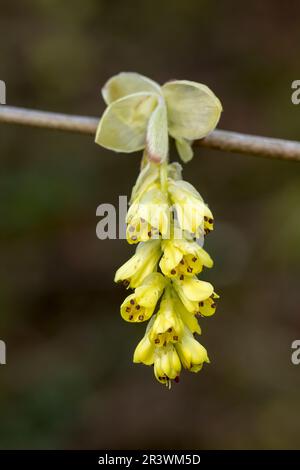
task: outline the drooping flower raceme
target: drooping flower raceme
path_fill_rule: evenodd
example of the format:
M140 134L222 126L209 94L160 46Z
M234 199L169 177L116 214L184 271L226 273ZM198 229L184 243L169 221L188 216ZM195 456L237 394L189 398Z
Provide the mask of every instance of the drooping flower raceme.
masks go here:
M132 290L121 305L121 315L124 320L133 323L148 322L145 334L135 349L133 362L154 366L154 375L159 382L170 387L172 380L178 382L182 367L196 373L209 361L206 349L195 339L195 334L202 333L197 318L210 316L215 313L218 296L211 284L196 277L205 269L213 267L213 261L203 247L204 237L213 230L214 222L212 212L194 187L182 179L181 166L177 163L168 163L169 136L175 139L176 147L181 158L185 163L193 157L192 144L194 140L202 138L209 134L217 124L222 110L221 103L209 88L202 84L185 80L168 82L161 87L154 81L135 73L120 73L109 80L101 91L107 107L99 123L96 135L96 143L111 150L128 153L143 150L141 170L133 189L126 219L127 228L126 235L128 243L136 245L135 254L116 271L115 282L122 282L125 287Z

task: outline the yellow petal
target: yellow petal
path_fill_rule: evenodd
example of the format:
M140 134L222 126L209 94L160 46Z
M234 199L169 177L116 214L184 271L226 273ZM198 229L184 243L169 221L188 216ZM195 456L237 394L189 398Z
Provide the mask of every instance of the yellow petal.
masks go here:
M158 239L158 236L152 237L152 229L151 225L147 222L143 220L142 222L140 218L139 219L138 214L129 220L130 222L127 227L126 232L126 236L128 244L135 244L141 242L145 242L149 240L154 238Z
M196 242L184 239L173 240L173 244L180 249L183 255L186 255L185 259L189 265L193 266L198 263L210 269L213 265L213 261L209 254Z
M146 321L150 318L153 313L155 306L155 304L151 306L145 306L141 305L136 297L135 292L126 298L122 304L120 308L120 312L122 317L125 321L138 323Z
M180 300L178 299L175 304L177 312L178 312L184 323L191 332L201 334L201 329L199 324L194 314L188 311L184 306Z
M168 113L169 133L175 138L184 138L189 140L193 140L202 138L211 132L216 126L219 120L222 109L220 101L208 87L202 84L190 81L181 80L183 81L174 81L166 83L162 88L167 105Z
M171 240L163 242L162 247L164 253L160 261L159 265L162 271L165 275L170 277L178 274L175 268L180 262L182 258L182 254L179 248L177 248Z
M180 180L175 181L170 178L168 180L168 189L171 200L174 205L179 224L182 229L195 234L201 226L202 228L204 221L204 216L206 208L202 198L196 189L186 181Z
M168 383L169 379L174 379L179 376L181 369L181 364L177 353L175 349L172 345L167 345L166 347L156 348L154 356L154 374L158 381L164 384Z
M203 198L200 194L192 184L184 180L179 180L175 181L171 180L169 182L169 189L171 193L171 194L174 198L184 202L188 202L190 198L194 198L198 200L203 202Z
M139 208L140 216L146 220L154 227L162 229L164 233L167 228L168 228L170 216L170 207L168 202L168 198L166 193L154 185L148 191L144 193L143 197L141 198Z
M204 232L207 234L214 229L214 221L212 213L207 205L206 205L204 213Z
M137 73L131 72L121 72L108 80L102 89L102 95L107 105L125 96L136 93L140 92L151 93L161 93L161 88L157 83L150 79L144 76Z
M207 299L212 295L213 291L213 287L209 282L201 281L196 278L183 277L185 278L182 280L174 279L173 285L181 301L189 312L194 313L199 312L199 303Z
M207 317L211 316L215 313L217 305L217 300L219 299L219 295L215 293L213 293L209 298L203 301L199 302L199 307L198 312L203 316Z
M136 93L124 97L110 104L105 111L99 123L96 134L95 142L104 147L115 151L128 153L143 149L145 144L147 124L151 114L155 108L157 103L157 99L154 94L140 93Z
M160 244L160 240L152 240L145 243L140 243L137 248L135 254L125 263L118 269L115 275L115 282L123 282L127 285L125 286L134 288L139 286L149 274L156 271L158 261L161 254Z
M159 176L159 166L152 163L149 161L141 171L132 190L131 199L131 204L135 199L139 199L149 188L152 185L158 180Z
M145 365L149 365L153 364L154 360L154 352L155 348L149 340L148 335L146 334L136 347L133 358L133 362L135 363L139 363L141 362L145 364Z
M184 294L189 300L194 301L201 301L207 299L213 292L213 286L209 283L208 282L199 280L195 278L186 278L182 283L182 287Z
M151 273L144 281L141 286L136 288L135 292L135 296L138 303L141 307L154 308L157 302L162 294L166 283L164 276L159 273Z
M197 372L201 369L204 362L210 363L209 362L206 349L195 339L190 331L186 328L183 336L181 341L175 346L183 366L193 372Z
M204 218L203 211L203 203L200 201L190 200L192 201L182 204L175 202L174 206L179 225L183 231L187 231L194 234L198 234L199 229L202 227Z
M140 240L146 221L151 226L147 231L153 228L157 235L163 235L165 238L169 236L171 213L167 195L165 192L161 191L158 185L154 184L145 191L141 197L131 205L127 214L126 222L131 225L130 230L136 240ZM154 232L148 238L155 234Z
M184 325L181 319L175 310L174 305L174 300L171 298L164 298L161 303L159 311L156 316L150 331L149 332L149 337L150 341L158 346L164 346L169 343L174 343L178 341L181 337L184 329Z

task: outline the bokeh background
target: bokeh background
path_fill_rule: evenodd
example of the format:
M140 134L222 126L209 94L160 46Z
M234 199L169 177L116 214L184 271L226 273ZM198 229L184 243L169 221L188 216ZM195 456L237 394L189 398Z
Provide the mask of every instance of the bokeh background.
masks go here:
M139 155L118 155L96 146L91 137L1 124L0 129L0 215L0 338L7 343L7 365L0 366L0 448L6 448L211 449L300 448L300 367L291 364L291 342L300 338L299 292L300 234L300 168L298 164L202 149L197 149L194 160L184 168L184 177L197 187L214 212L217 230L208 237L206 247L215 259L215 269L204 273L207 280L213 281L222 297L216 316L202 321L202 342L208 349L212 363L199 374L182 374L181 382L169 391L155 381L149 367L131 364L133 350L144 330L144 325L128 325L119 317L119 307L126 290L113 284L114 271L134 252L124 241L97 240L95 231L97 223L96 207L103 202L117 203L119 195L129 194L139 169ZM29 0L22 2L11 0L1 2L0 29L0 77L7 84L7 104L61 112L100 116L104 109L100 93L101 86L112 75L124 70L140 72L160 82L173 78L184 78L207 83L222 100L224 111L219 126L224 129L299 140L300 107L291 104L291 82L299 77L299 53L300 35L298 2L263 1L241 2L237 1L173 0L136 2L93 0Z

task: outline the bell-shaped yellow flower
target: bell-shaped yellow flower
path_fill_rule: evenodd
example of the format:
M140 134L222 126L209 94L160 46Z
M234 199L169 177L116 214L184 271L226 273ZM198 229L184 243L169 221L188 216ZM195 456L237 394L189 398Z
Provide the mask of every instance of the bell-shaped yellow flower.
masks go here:
M209 88L202 84L186 80L168 82L161 87L153 81L139 74L127 72L118 74L110 79L102 90L103 97L108 106L100 120L96 135L96 143L110 149L120 152L132 152L146 148L150 161L163 162L168 156L168 133L175 139L179 154L184 161L190 160L193 154L191 146L193 140L202 138L210 133L217 125L222 109L221 103Z
M151 328L149 331L149 340L157 346L165 346L169 343L175 343L180 340L183 333L184 325L182 320L175 310L174 300L167 291L160 305L160 308L154 320Z
M211 316L215 313L217 305L217 300L220 298L219 295L214 292L213 292L211 296L203 301L199 301L198 304L198 308L197 313L198 315L206 317Z
M186 327L184 333L184 334L180 342L176 343L176 350L180 358L182 365L187 369L193 372L197 372L201 370L204 362L208 363L210 362L207 353L206 349L195 339L190 331Z
M172 344L168 344L164 347L156 348L154 352L154 373L157 380L161 383L166 385L170 387L171 383L170 380L178 379L181 369L181 363L178 355L175 348Z
M123 282L126 287L135 288L142 284L142 283L149 274L156 271L158 261L161 255L161 245L160 240L152 240L145 243L141 243L137 246L136 253L118 269L115 275L115 282Z
M160 170L159 165L155 164L151 162L147 161L145 165L141 170L134 186L132 190L130 202L132 204L135 202L140 200L141 196L158 182L160 177ZM175 168L174 170L170 170L170 174L175 175Z
M156 305L164 290L166 282L164 277L159 273L151 273L140 286L135 289L135 292L127 297L122 304L120 309L123 319L130 322L142 322L148 320L152 315L156 306Z
M175 181L170 178L168 180L168 189L172 204L173 204L176 211L176 215L180 226L182 230L186 230L191 233L198 235L202 233L206 234L213 229L213 217L211 212L207 205L204 202L201 196L195 188L189 183L183 180L179 180Z
M204 301L208 299L212 295L214 291L213 286L209 283L205 281L199 280L196 278L184 277L184 280L176 279L173 280L173 285L181 301L187 310L195 314L199 311L199 303Z
M167 237L169 236L170 228L170 220L171 214L167 194L161 190L159 184L154 184L146 191L142 195L139 199L133 202L128 211L126 219L127 227L126 235L128 243L136 243L142 241L146 241L152 238Z
M207 252L196 242L183 239L172 239L168 240L163 240L162 245L163 255L160 261L159 265L163 273L164 274L169 277L178 277L183 280L185 276L194 276L202 271L203 266L210 268L213 266L213 261Z
M181 363L177 352L171 342L161 347L157 347L150 341L148 333L151 327L152 322L151 320L144 336L137 346L134 352L133 361L135 363L142 363L149 366L154 364L154 373L157 380L161 383L170 387L171 385L171 380L178 380L181 369Z

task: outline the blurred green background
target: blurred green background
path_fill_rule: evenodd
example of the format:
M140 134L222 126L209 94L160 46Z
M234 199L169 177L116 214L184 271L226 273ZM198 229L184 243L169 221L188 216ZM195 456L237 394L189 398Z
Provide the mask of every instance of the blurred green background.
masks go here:
M197 187L214 212L217 227L207 240L207 249L215 259L215 268L204 274L216 287L222 297L216 316L202 320L202 342L208 349L212 363L199 374L182 374L181 382L169 391L155 381L149 367L131 364L133 350L144 330L144 325L128 325L119 316L119 305L125 295L125 290L113 284L114 272L134 251L125 241L101 241L96 238L96 207L103 202L117 203L119 195L129 194L139 170L139 155L118 155L96 146L90 137L1 124L0 129L1 189L0 248L0 338L7 343L7 365L0 367L0 448L103 448L116 449L160 448L165 449L300 448L300 367L291 364L291 342L300 338L299 294L300 232L300 168L298 164L198 149L193 161L184 168L184 177ZM258 1L254 2L193 0L186 2L178 0L132 2L88 0L29 0L22 2L11 0L1 2L0 31L0 77L7 84L7 104L52 111L100 116L104 109L100 93L101 87L110 76L121 71L137 71L161 82L174 78L195 80L208 84L222 101L224 109L220 124L224 129L299 140L300 107L291 104L291 82L299 77L300 12L298 2Z

